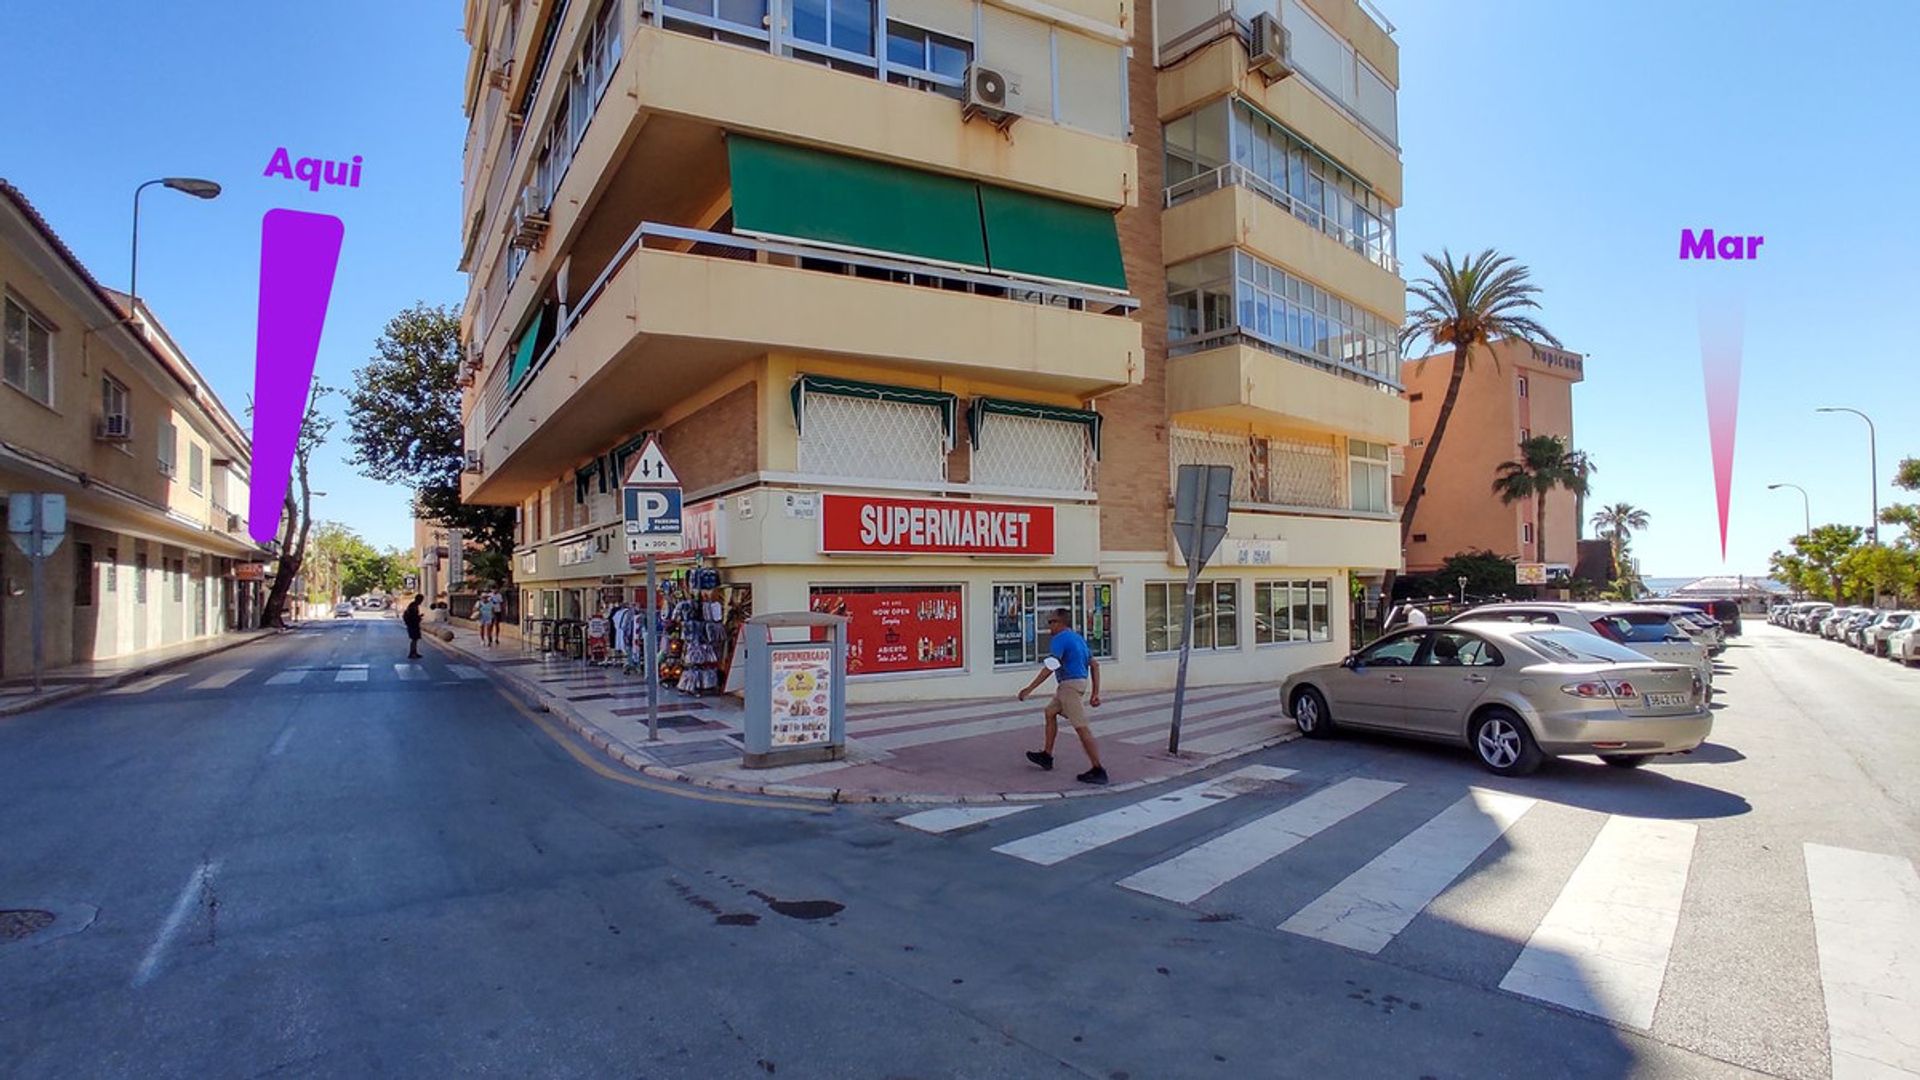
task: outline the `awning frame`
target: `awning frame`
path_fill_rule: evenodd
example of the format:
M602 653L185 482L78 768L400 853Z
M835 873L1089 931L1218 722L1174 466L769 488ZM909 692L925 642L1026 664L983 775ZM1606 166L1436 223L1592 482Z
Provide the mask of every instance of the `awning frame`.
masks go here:
M971 449L978 450L986 416L995 414L1085 425L1095 459L1100 459L1103 415L1096 411L992 397L975 397L968 410L968 430Z
M790 394L797 432L804 432L805 397L809 392L879 401L930 406L940 409L946 448L953 450L959 400L953 393L819 375L803 374L794 381Z

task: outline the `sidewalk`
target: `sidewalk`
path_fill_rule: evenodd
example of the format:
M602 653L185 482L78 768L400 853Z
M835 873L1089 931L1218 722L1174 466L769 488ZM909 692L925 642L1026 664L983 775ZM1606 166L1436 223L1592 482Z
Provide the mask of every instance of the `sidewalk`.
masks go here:
M1271 683L1204 687L1189 690L1180 756L1166 753L1172 691L1111 694L1092 715L1104 763L1114 782L1102 788L1078 783L1074 778L1086 765L1071 725L1063 724L1055 749L1057 768L1047 773L1026 762L1024 752L1042 745L1041 694L1024 703L1008 698L849 706L847 756L839 761L765 769L741 767L742 706L731 696L692 697L663 686L659 695L660 741L647 741L645 685L640 676L524 651L513 627L504 628L499 647L481 646L474 623L458 620L448 623L455 636L443 646L462 655L563 721L594 746L647 775L728 790L844 802L1022 802L1128 790L1191 772L1297 737Z
M122 685L143 676L224 651L273 635L275 631L267 629L230 632L214 638L193 640L122 656L68 665L48 670L42 679L43 689L37 694L33 691L31 676L0 682L0 717L18 714L50 704Z

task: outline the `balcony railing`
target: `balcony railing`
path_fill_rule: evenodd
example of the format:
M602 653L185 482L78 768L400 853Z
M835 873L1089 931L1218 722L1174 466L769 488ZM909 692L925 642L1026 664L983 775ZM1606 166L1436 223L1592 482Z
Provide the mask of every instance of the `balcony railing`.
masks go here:
M1235 345L1246 345L1337 376L1365 383L1384 392L1400 392L1405 389L1398 379L1397 363L1391 372L1374 370L1361 365L1314 355L1244 327L1236 326L1199 335L1171 339L1169 343L1169 357L1178 357Z
M479 403L483 431L489 434L539 373L634 253L649 243L691 245L691 255L757 261L764 255L791 257L803 260L797 272L826 272L1020 302L1055 306L1097 314L1126 316L1139 307L1139 300L1121 291L901 258L859 254L832 248L644 222L638 226L577 303L570 308L551 341L515 384L509 382L511 366L503 356L495 359L483 385Z
M1168 208L1230 186L1246 188L1375 264L1397 275L1400 267L1396 256L1380 238L1370 238L1326 215L1321 209L1311 206L1238 163L1228 163L1168 187L1165 191L1165 204Z

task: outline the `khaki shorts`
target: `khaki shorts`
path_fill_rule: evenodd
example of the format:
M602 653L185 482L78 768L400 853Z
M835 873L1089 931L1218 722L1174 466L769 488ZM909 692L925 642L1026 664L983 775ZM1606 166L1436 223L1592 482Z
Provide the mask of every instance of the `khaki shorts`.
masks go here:
M1090 727L1087 715L1087 699L1091 685L1089 679L1057 680L1056 690L1046 710L1049 715L1064 716L1077 730Z

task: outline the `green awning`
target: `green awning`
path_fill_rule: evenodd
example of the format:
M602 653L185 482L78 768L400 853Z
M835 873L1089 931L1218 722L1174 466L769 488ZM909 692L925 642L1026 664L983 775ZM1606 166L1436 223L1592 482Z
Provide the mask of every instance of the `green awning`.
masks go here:
M969 436L972 448L978 449L986 416L995 414L1085 425L1096 460L1100 456L1103 415L1093 410L1074 409L1042 404L994 398L980 397L973 400L968 413Z
M1127 286L1113 212L1002 188L980 185L981 217L985 228L989 264L994 270L1124 290Z
M804 431L804 398L811 393L931 406L939 409L948 444L952 445L957 413L957 397L950 393L814 375L804 375L795 381L790 393L797 431Z
M733 134L727 139L731 176L734 230L742 233L817 242L876 253L891 253L973 267L988 266L975 184L965 180Z
M509 387L517 386L529 371L535 356L535 347L542 327L544 316L544 308L536 310L534 317L521 339L514 357L509 377Z

